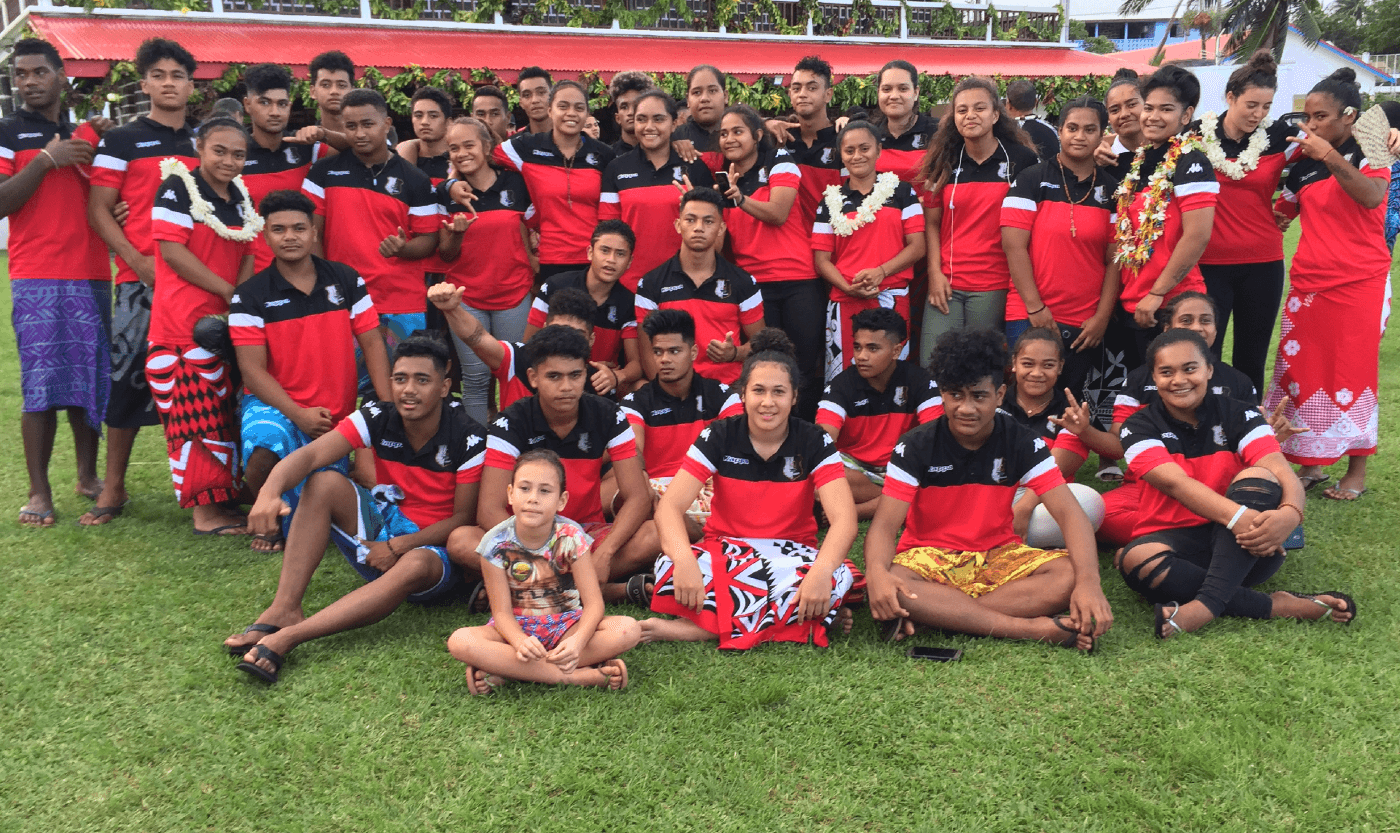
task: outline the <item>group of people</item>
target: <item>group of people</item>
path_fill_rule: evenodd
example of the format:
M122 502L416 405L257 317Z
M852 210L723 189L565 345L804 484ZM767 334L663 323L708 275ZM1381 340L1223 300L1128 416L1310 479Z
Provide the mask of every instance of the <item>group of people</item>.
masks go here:
M1353 620L1357 604L1347 593L1259 593L1302 535L1306 491L1328 485L1325 467L1347 457L1346 473L1321 496L1356 501L1378 441L1378 352L1390 295L1385 201L1400 130L1361 131L1359 89L1345 69L1316 84L1300 122L1266 121L1277 83L1272 57L1257 54L1230 77L1223 114L1197 114L1201 87L1190 71L1170 65L1144 79L1122 72L1102 100L1063 102L1056 129L1034 118L1034 85L961 79L941 120L918 111L918 70L894 60L877 74L877 110L831 117L833 68L813 56L790 75L791 116L773 119L726 101L724 72L696 66L678 103L640 72L618 73L610 86L620 137L610 146L592 135L587 90L531 66L516 86L526 123L513 133L506 94L481 86L465 109L431 86L411 97L414 138L390 146L390 109L339 51L309 62L320 123L288 132L292 75L269 63L245 71L244 120L219 114L188 128L195 59L172 40L145 41L135 63L152 111L129 125L67 121L62 60L50 44L33 38L17 43L12 76L23 108L0 123L0 212L11 217L10 272L25 394L22 427L32 488L19 522L40 527L55 523L48 469L59 409L69 412L88 526L116 521L129 499L124 478L139 428L163 426L176 497L199 535L251 535L254 550L282 553L273 602L225 647L247 673L274 683L297 644L378 621L400 606L468 587L467 609L493 618L448 640L475 694L511 679L623 688L629 679L621 655L640 642L691 639L740 650L773 640L824 644L865 603L891 641L924 626L1091 650L1113 623L1096 556L1104 546L1129 587L1154 604L1158 638L1198 630L1217 616ZM308 617L302 601L331 542L367 583ZM1125 481L1105 494L1073 482L1092 452L1104 478ZM1296 218L1303 226L1284 301L1283 230ZM1262 377L1279 304L1284 324L1272 381ZM639 621L604 610L622 601L663 614ZM1221 361L1221 341L1233 317L1235 369ZM101 422L109 432L105 478L96 476ZM860 565L851 552L861 520L869 521ZM88 222L53 222L83 204Z

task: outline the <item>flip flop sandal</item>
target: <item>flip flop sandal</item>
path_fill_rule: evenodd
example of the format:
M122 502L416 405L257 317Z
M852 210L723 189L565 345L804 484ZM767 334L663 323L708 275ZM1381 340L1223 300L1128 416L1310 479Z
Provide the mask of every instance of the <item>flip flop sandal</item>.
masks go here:
M258 633L270 635L280 631L282 627L264 623L255 623L250 625L242 632L243 634ZM237 646L225 646L232 658L239 658L245 655L256 643Z
M250 548L253 552L257 552L263 554L276 554L285 550L285 538L280 532L272 535L263 535L257 534L253 535L250 544ZM263 542L269 546L269 549L263 550L258 549L252 545L252 542ZM280 549L271 549L280 546Z
M1161 604L1154 605L1154 637L1160 640L1165 640L1170 638L1162 634L1163 626L1170 626L1174 631L1173 635L1187 633L1184 629L1178 624L1174 620L1180 608L1180 603L1172 602L1173 610L1170 616L1164 615L1167 605Z
M251 647L259 660L265 660L273 664L273 670L269 671L253 662L243 661L236 666L237 669L256 677L270 684L278 683L279 672L285 660L283 656L261 644L257 644Z
M1063 616L1057 616L1052 618L1052 622L1059 628L1069 634L1067 638L1059 643L1055 643L1058 647L1078 650L1078 639L1081 634L1078 630L1071 628L1062 621L1069 617ZM1096 651L1097 645L1097 639L1091 636L1090 641L1091 643L1089 649L1082 651L1089 656Z
M1349 625L1356 620L1357 608L1355 600L1348 594L1337 591L1324 591L1314 594L1303 594L1285 591L1298 598L1310 601L1327 609L1318 621L1325 619L1335 621L1333 614L1337 612L1350 612L1352 618L1338 624ZM1343 600L1346 604L1345 609L1339 610L1315 597L1324 595Z
M466 679L469 693L474 696L481 696L494 694L497 688L504 680L487 673L482 680L476 680L476 674L479 669L469 665L466 669Z
M27 522L19 519L18 523L22 526L38 528L52 528L57 523L42 523L45 521L55 518L55 511L52 509L42 512L21 509L19 513L20 518L27 516L37 518L38 522Z
M629 578L625 585L626 600L630 603L650 610L651 600L651 595L646 589L647 583L655 584L655 576L651 574L638 574Z
M1125 479L1122 470L1118 467L1114 465L1107 465L1101 469L1096 473L1095 477L1102 482L1109 482L1114 483L1121 482Z
M1303 486L1305 492L1310 491L1319 486L1324 485L1331 481L1331 476L1324 474L1306 477L1300 477L1299 479Z
M118 518L122 515L130 499L122 504L112 507L95 506L85 514L91 516L94 520L109 519L100 523L90 524L83 524L79 522L79 526L98 526L105 525Z
M490 613L490 609L489 600L485 588L484 581L478 581L473 587L467 599L466 606L470 614Z
M906 619L903 617L897 617L883 623L881 627L880 636L881 642L890 643L897 641L903 630Z
M607 663L602 663L593 667L600 671L606 679L605 685L601 687L607 691L621 691L626 689L629 681L629 677L627 668L624 662L619 659L607 661L610 662L616 662L621 668L620 674L612 674L604 667ZM621 676L621 682L619 686L614 687L612 683L614 677Z
M1320 494L1325 499L1343 502L1355 502L1369 490L1366 487L1359 490L1337 486L1324 491ZM1343 497L1339 495L1350 495L1350 497Z
M192 534L199 536L239 537L243 533L224 536L223 534L228 530L246 528L246 522L244 523L228 524L205 531L194 529Z

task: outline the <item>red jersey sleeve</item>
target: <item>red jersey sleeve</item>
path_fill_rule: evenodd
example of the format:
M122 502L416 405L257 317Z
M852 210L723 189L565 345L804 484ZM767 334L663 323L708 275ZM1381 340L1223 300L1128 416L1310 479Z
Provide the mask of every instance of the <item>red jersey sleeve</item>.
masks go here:
M152 223L152 239L187 244L191 238L194 222L190 212L191 201L184 181L173 174L161 183L151 211Z
M492 154L492 161L499 166L508 168L518 171L522 171L523 165L513 138L497 145Z
M533 301L528 314L527 321L528 325L538 328L544 328L549 309L548 299L552 292L549 282L545 281L540 286L539 293Z
M918 196L910 185L906 183L901 183L894 199L896 205L900 208L904 234L907 236L911 234L923 234L925 227L923 208Z
M702 483L710 479L717 470L715 460L722 458L723 450L717 447L715 440L715 431L713 427L707 427L700 434L687 453L681 465L681 470L690 474Z
M617 173L616 160L609 163L602 176L600 196L597 216L599 221L621 219L622 215L619 192L617 184Z
M831 214L823 194L822 198L819 199L813 227L811 231L811 246L814 251L820 251L833 252L835 248L835 235L831 225Z
M1220 189L1213 167L1203 152L1194 150L1180 155L1172 177L1174 197L1178 202L1181 211L1186 212L1207 208L1213 208L1216 204Z
M410 178L408 185L409 192L406 196L408 211L409 232L415 235L436 235L445 213L439 205L433 191L431 179L426 176Z
M741 291L749 293L742 297L739 304L741 325L746 326L761 322L764 317L762 298L758 285L750 276L747 284Z
M356 335L360 335L374 329L379 326L379 318L367 289L366 283L363 277L356 274L355 284L350 293L351 303L350 315L352 332Z
M369 429L365 414L365 409L361 408L341 420L336 426L335 430L343 436L350 444L352 449L360 449L369 448L371 441Z
M777 156L776 163L769 172L768 185L772 188L779 187L800 188L802 175L799 166L784 152Z
M609 457L613 462L629 459L637 456L636 436L623 410L613 405L616 410L616 417L607 445Z
M1028 230L1032 230L1038 209L1037 195L1039 190L1041 170L1039 166L1031 166L1017 174L1002 202L1000 226Z
M313 202L316 214L324 217L326 213L326 206L325 193L326 179L324 168L318 164L313 164L302 184L301 189Z
M492 423L488 435L484 459L484 466L509 471L513 469L515 460L519 457L521 448L526 447L520 428L503 412Z
M916 413L916 420L918 424L925 424L933 421L944 415L944 408L941 398L941 394L935 382L930 378L923 399L918 406Z
M1156 435L1151 423L1145 416L1138 418L1131 418L1123 427L1121 434L1129 474L1137 479L1143 479L1147 473L1162 465L1173 462L1172 458L1161 438Z
M1236 445L1235 452L1247 466L1255 465L1268 454L1281 452L1281 447L1272 428L1261 412L1253 408L1247 408L1244 413L1243 426L1236 432L1241 435Z
M487 443L486 439L474 434L468 438L468 447L465 460L457 469L455 475L455 484L460 485L467 485L480 482L483 470Z
M820 432L820 462L813 468L811 476L815 486L818 489L836 480L844 478L844 465L830 436L824 432Z
M125 179L127 168L127 160L121 149L105 137L99 142L92 167L90 182L92 186L107 187L120 191Z
M886 470L885 482L881 493L895 500L912 504L919 487L917 472L922 470L924 463L915 458L914 449L910 449L910 444L901 439L895 446Z
M1078 457L1082 460L1086 459L1091 451L1081 438L1066 429L1061 428L1057 435L1053 445L1054 449L1065 451Z

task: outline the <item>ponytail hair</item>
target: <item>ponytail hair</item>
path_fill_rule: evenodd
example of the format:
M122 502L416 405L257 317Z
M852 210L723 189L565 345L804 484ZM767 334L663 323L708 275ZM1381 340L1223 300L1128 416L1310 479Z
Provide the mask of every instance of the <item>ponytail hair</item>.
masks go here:
M1225 94L1239 96L1251 87L1273 90L1277 89L1278 80L1277 75L1278 63L1269 49L1260 49L1251 56L1248 62L1237 69L1230 75L1225 88Z
M773 363L786 368L795 395L800 387L801 377L797 364L795 347L785 332L777 328L768 327L756 334L749 342L751 352L745 362L737 384L740 395L746 388L753 368L760 363Z

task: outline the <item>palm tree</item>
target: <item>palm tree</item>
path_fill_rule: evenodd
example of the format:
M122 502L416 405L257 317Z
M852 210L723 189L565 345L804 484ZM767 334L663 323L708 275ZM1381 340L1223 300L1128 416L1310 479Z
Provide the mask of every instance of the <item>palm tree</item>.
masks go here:
M1202 34L1201 58L1206 58L1205 49L1206 30L1214 26L1202 25L1206 21L1212 21L1211 12L1219 7L1219 0L1177 0L1155 54L1148 63L1154 66L1159 66L1164 58L1166 44L1171 31L1171 23L1176 22L1189 23L1188 28L1198 28ZM1119 9L1119 14L1126 16L1138 15L1150 4L1153 0L1124 0Z
M1270 49L1277 60L1281 58L1290 25L1297 29L1304 42L1310 46L1315 45L1322 37L1317 17L1321 12L1321 0L1233 0L1224 9L1220 17L1220 28L1233 33L1229 47L1230 55L1249 56L1259 49Z

